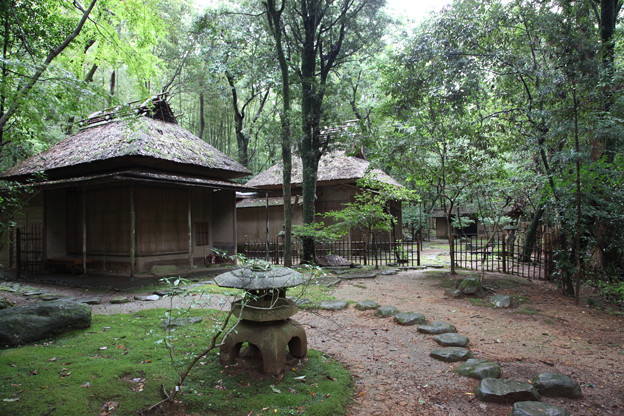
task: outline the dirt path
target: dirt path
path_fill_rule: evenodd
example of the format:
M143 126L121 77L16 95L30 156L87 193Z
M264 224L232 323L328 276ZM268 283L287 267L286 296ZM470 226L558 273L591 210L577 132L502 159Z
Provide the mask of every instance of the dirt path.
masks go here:
M466 299L444 298L440 279L431 278L427 272L404 272L394 276L381 276L374 279L343 282L334 293L336 298L354 300L372 299L383 305L397 306L400 311L423 312L429 321L442 320L454 324L462 334L470 338L470 348L476 358L486 358L500 363L504 378L528 380L542 372L561 372L581 382L584 395L580 400L542 399L546 402L564 407L574 415L624 415L624 323L622 318L594 311L584 306L576 306L570 299L564 298L549 284L488 274L488 284L508 287L499 289L498 293L522 296L525 302L513 309L493 309L486 306L474 305ZM357 378L357 393L351 415L382 415L398 411L407 414L432 415L509 415L511 406L480 403L473 395L477 381L455 375L453 371L457 364L448 364L429 358L429 352L437 347L431 335L418 334L416 327L402 327L393 323L392 319L375 317L373 312L350 309L339 312L300 313L296 318L306 325L310 347L327 352L347 365Z
M455 325L460 333L470 338L470 348L476 358L486 358L500 363L504 378L528 380L541 372L552 371L567 374L581 383L584 396L577 400L567 400L544 398L543 401L565 407L572 415L624 415L624 321L621 316L611 315L574 304L572 300L562 297L551 284L492 274L487 275L487 283L499 293L517 296L522 302L509 309L495 309L464 299L444 297L445 272L410 271L371 279L344 280L335 289L334 296L338 299L357 301L371 299L382 305L396 306L400 311L424 313L429 321L443 320ZM310 348L324 351L345 364L356 377L356 396L349 415L385 415L390 413L424 415L509 415L511 406L482 403L473 397L477 381L455 375L453 371L457 364L448 364L430 358L429 353L438 346L431 335L418 334L416 327L400 327L390 318L377 318L372 311L358 311L352 306L342 311L301 312L294 317L305 326ZM155 302L133 302L121 305L111 305L107 301L120 293L94 289L77 289L39 285L50 291L73 296L102 296L103 304L93 306L93 312L106 314L134 312L139 309L170 306L166 299ZM218 307L219 297L212 297L210 306ZM184 305L189 299L180 298L178 305Z

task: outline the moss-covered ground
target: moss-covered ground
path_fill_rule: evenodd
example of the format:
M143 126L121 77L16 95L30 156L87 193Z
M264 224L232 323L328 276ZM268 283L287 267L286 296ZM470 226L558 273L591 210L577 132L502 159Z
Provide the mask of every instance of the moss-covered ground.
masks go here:
M0 415L89 415L108 414L104 409L114 409L113 415L135 415L140 411L161 400L163 387L171 390L177 379L177 370L184 368L190 360L208 344L211 331L224 314L215 311L195 310L190 314L204 318L202 322L169 333L168 341L174 346L171 358L166 347L166 333L159 325L166 312L162 309L153 309L130 315L94 316L90 329L70 332L52 341L0 351ZM303 413L307 415L342 415L352 395L352 380L350 374L339 364L317 351L309 350L307 359L291 367L280 380L271 376L250 375L240 372L231 375L218 361L217 351L213 351L195 367L178 397L185 412L209 415L283 415Z

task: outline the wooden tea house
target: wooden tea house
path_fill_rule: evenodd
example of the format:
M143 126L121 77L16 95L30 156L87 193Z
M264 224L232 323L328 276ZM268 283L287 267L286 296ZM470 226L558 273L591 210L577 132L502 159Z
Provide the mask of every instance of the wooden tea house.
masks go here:
M49 150L28 159L0 174L0 180L31 182L36 192L17 221L22 231L22 259L16 259L16 233L0 255L0 263L16 268L18 263L33 270L64 267L83 272L108 272L128 274L149 273L157 266L175 266L184 271L214 260L212 252L214 247L234 254L236 248L236 225L235 204L236 192L247 188L230 180L251 174L246 168L178 125L171 109L164 99L159 96L128 109L123 116L120 110L96 113L82 122L80 131L52 146ZM38 233L40 238L26 241L25 235Z
M272 242L283 229L282 164L281 162L258 174L245 185L262 190L253 197L244 198L237 203L238 243L266 240L266 225L268 217L269 229L269 238ZM371 169L370 162L360 157L348 156L345 151L338 150L328 153L321 157L318 168L316 214L342 209L346 203L353 202L356 194L362 190L356 182L368 174L382 182L401 187L397 181L379 169ZM300 158L293 158L292 175L292 184L293 224L302 224L302 163ZM401 202L395 201L391 203L390 210L397 220L395 224L395 236L400 239L402 235L401 216ZM350 241L361 241L365 238L359 230L353 230L346 238ZM391 241L391 232L381 236L379 241ZM326 218L318 218L326 224L331 222Z

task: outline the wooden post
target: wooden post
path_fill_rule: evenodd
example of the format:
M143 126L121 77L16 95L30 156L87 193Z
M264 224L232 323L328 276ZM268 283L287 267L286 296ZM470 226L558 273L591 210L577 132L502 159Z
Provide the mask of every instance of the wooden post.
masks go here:
M42 245L41 270L43 270L45 263L47 259L47 231L48 225L47 214L48 196L48 192L44 190L43 195L44 202L43 205L42 232Z
M86 214L87 210L86 201L86 192L84 188L82 190L82 268L83 274L87 274L87 225Z
M267 191L265 194L266 202L265 201L266 228L266 232L265 251L265 259L268 263L269 259L269 195Z
M421 264L421 255L420 251L422 250L422 227L417 236L417 266L420 266Z
M130 185L130 190L130 229L130 277L133 278L135 274L135 266L136 244L136 217L135 206L134 189L134 185Z
M15 237L16 271L16 275L18 279L21 277L21 229L18 227L15 232Z
M193 253L192 230L192 190L193 189L189 188L188 195L188 212L187 216L188 234L188 244L189 266L189 272L193 267Z

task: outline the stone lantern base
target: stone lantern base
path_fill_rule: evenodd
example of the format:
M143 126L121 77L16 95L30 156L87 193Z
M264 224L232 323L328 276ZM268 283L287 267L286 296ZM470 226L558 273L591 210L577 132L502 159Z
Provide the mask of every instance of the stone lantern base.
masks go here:
M297 358L304 358L307 352L307 339L304 328L297 322L291 319L277 321L265 322L257 322L246 320L241 320L233 332L229 333L220 349L220 362L226 364L235 362L241 347L244 342L254 345L260 352L263 364L263 372L278 375L283 372L286 361L286 348L288 347L290 354Z

